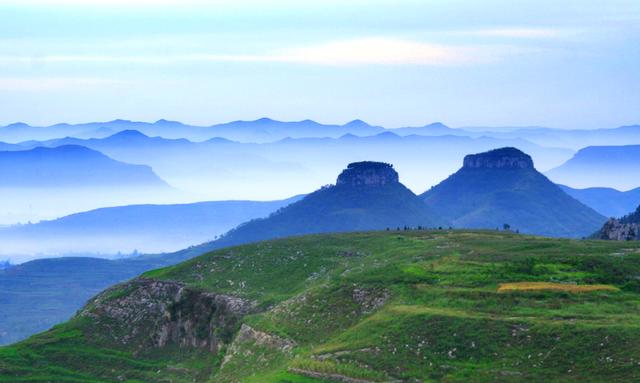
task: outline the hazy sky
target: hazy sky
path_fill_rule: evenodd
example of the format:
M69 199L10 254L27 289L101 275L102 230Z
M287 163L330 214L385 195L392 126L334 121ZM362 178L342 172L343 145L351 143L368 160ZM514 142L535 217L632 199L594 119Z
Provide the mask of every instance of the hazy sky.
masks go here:
M163 118L204 125L236 119L253 119L265 116L287 120L314 119L335 124L357 118L390 127L420 125L438 120L452 126L484 125L489 126L538 125L565 128L598 128L640 123L640 1L538 0L474 1L330 0L315 1L67 0L0 0L0 124L21 121L36 124L106 120L118 118L151 121Z

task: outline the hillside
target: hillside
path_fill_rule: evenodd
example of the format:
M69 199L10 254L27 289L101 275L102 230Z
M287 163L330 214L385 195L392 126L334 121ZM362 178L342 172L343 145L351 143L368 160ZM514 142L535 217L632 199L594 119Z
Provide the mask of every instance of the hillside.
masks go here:
M21 254L23 258L27 255L46 254L53 256L58 254L81 253L109 254L138 252L153 253L174 251L211 240L246 221L267 216L276 210L300 199L301 195L284 200L270 201L212 201L187 204L147 205L132 205L102 208L73 214L52 220L37 223L0 228L0 242L4 243L0 251L0 257Z
M76 214L56 220L30 225L0 229L1 252L11 255L13 251L21 250L52 254L50 250L64 250L77 256L73 257L50 258L27 262L5 269L0 265L0 310L4 315L0 315L0 345L18 341L71 317L92 295L109 286L127 279L153 268L170 265L202 253L184 251L173 254L146 255L115 260L96 259L95 249L118 251L128 254L135 249L143 251L160 246L175 246L184 242L183 248L212 239L217 235L246 220L264 216L301 198L297 196L285 200L264 202L252 201L218 201L179 205L147 205L107 208Z
M91 297L107 287L135 276L147 270L169 264L160 262L138 262L130 260L110 260L82 257L71 257L67 258L41 259L0 270L0 341L0 345L16 342L38 332L46 330L55 324L67 320Z
M493 229L508 224L512 229L527 233L551 236L579 237L589 235L602 225L606 218L568 195L536 170L531 157L515 148L502 148L483 153L466 156L462 168L445 180L421 195L428 206L438 214L452 222L455 227Z
M556 182L578 188L595 187L612 187L623 191L640 187L640 145L623 145L621 146L592 146L581 149L570 159L560 166L552 169L545 173L550 179ZM640 132L640 127L635 128Z
M562 185L558 185L563 191L577 200L590 207L606 217L620 217L635 209L640 203L640 188L625 191L621 191L611 188L597 187L581 189L577 189Z
M216 251L173 267L148 272L140 278L112 287L91 300L73 319L16 345L0 348L0 382L64 381L73 382L355 382L423 381L428 382L628 382L640 380L640 318L637 307L640 303L640 287L634 277L640 273L640 244L602 241L579 241L522 236L504 232L438 231L383 232L317 235L258 243Z
M303 234L353 231L378 230L408 226L413 227L433 227L447 223L435 214L412 192L399 182L399 175L390 164L375 162L359 162L350 164L338 177L335 185L326 186L306 196L301 200L282 209L266 218L250 221L231 231L213 244L220 247Z
M0 152L0 187L28 188L45 187L150 187L165 188L169 186L154 173L150 167L143 165L134 165L114 160L99 152L81 146L71 145L66 145L53 148L38 147L33 149L21 151L8 151Z

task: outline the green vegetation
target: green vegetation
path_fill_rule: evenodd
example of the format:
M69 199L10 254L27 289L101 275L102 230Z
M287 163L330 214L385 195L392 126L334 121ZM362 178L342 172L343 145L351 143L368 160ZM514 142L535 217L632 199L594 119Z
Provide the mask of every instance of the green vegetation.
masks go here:
M348 378L368 382L406 381L425 382L627 382L640 381L640 243L554 239L519 235L505 231L400 231L315 235L264 242L215 251L177 265L148 272L142 276L147 280L182 282L193 291L219 293L256 301L256 310L242 319L243 324L222 347L213 352L206 349L172 344L162 347L141 349L100 334L95 323L102 313L90 305L86 309L91 315L79 315L70 321L20 343L0 349L0 382L292 382L338 382ZM116 287L104 293L106 300L126 299L128 290ZM498 290L506 282L518 286L545 286L554 288Z

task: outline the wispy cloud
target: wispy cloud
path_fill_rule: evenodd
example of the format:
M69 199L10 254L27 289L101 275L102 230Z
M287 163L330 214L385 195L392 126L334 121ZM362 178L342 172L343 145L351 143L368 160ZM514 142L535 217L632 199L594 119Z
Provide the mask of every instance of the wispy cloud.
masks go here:
M287 48L259 54L234 54L212 53L153 55L48 55L36 57L10 56L0 56L0 64L93 63L149 64L173 64L181 62L263 62L341 66L374 65L459 65L492 62L519 51L518 47L494 45L480 46L448 45L389 38L365 38L363 39L345 40Z
M494 37L507 38L520 38L524 39L543 38L553 38L564 37L576 34L578 31L560 28L528 27L503 27L501 28L490 28L467 30L463 30L451 32L453 34L467 36Z
M56 77L36 78L0 77L0 89L7 91L41 91L62 90L71 89L75 90L85 88L91 88L109 86L115 85L120 86L127 85L127 82L105 78L85 77Z

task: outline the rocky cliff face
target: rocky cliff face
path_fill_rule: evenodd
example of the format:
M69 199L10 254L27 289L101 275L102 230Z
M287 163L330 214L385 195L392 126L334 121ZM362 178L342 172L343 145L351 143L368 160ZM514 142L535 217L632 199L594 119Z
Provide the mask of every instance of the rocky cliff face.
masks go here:
M533 169L534 167L532 159L530 156L515 148L508 147L492 150L487 152L465 156L463 164L463 168L469 168L474 169L478 168L513 169Z
M593 236L598 239L611 240L640 240L640 205L636 210L636 211L618 219L613 218L609 219L601 229Z
M199 291L185 287L182 283L142 279L138 279L112 287L91 300L81 312L80 317L92 317L99 334L108 337L109 341L124 345L134 346L142 350L152 347L159 348L169 345L206 349L214 353L218 351L221 345L230 343L242 317L256 309L252 302L236 297Z
M598 239L623 241L634 240L640 240L640 225L637 223L625 223L613 218L608 220L600 231L595 235Z
M366 162L358 162L349 164L345 170L338 176L336 185L347 185L356 187L361 186L379 186L394 183L399 183L399 178L398 173L394 170L392 165L387 163L364 161Z

